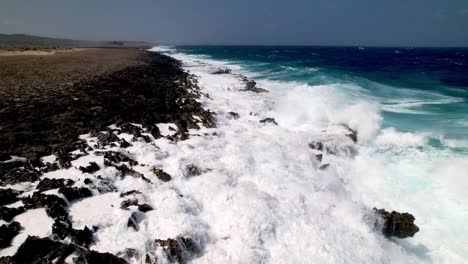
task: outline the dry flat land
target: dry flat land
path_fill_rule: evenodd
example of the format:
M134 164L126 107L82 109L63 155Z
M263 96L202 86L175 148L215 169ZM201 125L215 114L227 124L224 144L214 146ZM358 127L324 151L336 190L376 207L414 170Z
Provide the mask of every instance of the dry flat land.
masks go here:
M69 143L76 141L78 135L104 129L109 125L120 122L133 122L151 126L158 122L173 122L178 123L182 133L194 123L191 119L191 113L197 112L199 116L207 115L188 89L193 86L189 75L179 67L179 62L166 56L136 48L82 48L67 52L57 52L51 55L43 56L20 55L0 57L0 160L7 160L13 155L33 159L75 147ZM184 105L178 104L178 98L186 98Z

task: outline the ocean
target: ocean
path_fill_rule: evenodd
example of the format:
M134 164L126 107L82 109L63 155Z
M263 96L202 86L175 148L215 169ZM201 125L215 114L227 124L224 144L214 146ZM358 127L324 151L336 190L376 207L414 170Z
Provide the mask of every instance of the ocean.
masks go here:
M191 185L204 193L193 194L200 206L199 216L206 224L207 242L204 255L194 262L246 263L468 263L468 49L406 48L255 46L175 46L153 48L182 61L185 69L196 75L202 92L209 94L203 104L216 113L220 138L194 144L193 155L218 171L212 181ZM373 207L412 213L420 230L414 237L405 239L385 239L366 220ZM308 144L316 141L325 142L337 150L337 155L324 154L323 160L318 162ZM241 75L255 80L258 87L268 89L269 93L242 92ZM353 145L343 135L343 123L358 132L358 143ZM259 125L258 119L273 117L278 124ZM218 68L229 68L233 74L211 74ZM229 118L228 111L239 113L240 119ZM326 170L318 169L322 163L330 164Z

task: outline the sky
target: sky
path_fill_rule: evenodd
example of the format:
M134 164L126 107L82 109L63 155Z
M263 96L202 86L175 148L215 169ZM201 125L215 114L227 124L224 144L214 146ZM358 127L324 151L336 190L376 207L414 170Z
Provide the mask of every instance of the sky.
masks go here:
M143 40L166 44L254 45L351 45L376 46L468 46L468 0L264 0L0 0L0 33L24 33L44 36L91 40Z

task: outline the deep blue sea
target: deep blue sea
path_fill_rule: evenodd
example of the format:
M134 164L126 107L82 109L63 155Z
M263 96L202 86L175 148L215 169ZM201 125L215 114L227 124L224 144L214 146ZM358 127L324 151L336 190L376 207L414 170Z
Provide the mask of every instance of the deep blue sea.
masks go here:
M256 79L303 82L313 86L335 84L343 87L350 97L365 98L378 102L381 106L385 126L395 127L402 131L419 132L431 132L434 136L432 144L437 145L439 136L454 139L468 139L468 49L438 48L391 48L349 47L247 46L178 46L177 50L191 54L206 55L213 59L233 62L256 74Z

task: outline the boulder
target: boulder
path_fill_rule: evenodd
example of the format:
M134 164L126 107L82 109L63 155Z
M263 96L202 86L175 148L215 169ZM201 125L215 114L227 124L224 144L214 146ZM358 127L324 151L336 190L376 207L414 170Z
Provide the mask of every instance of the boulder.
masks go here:
M198 176L202 174L204 172L200 168L193 164L188 164L185 169L186 170L187 176L191 177L196 176Z
M377 218L375 225L382 233L385 237L393 237L402 238L413 237L420 229L414 224L415 218L412 214L406 213L400 213L395 211L389 212L383 209L378 209L374 208L373 210Z
M104 164L107 166L113 166L119 163L123 162L127 162L132 166L138 165L138 162L134 160L126 155L120 152L110 151L104 153Z
M231 73L231 69L225 68L218 68L217 70L212 73L213 74L229 74Z
M198 256L201 252L200 248L194 240L190 238L181 237L177 237L175 240L170 238L165 240L156 239L155 242L156 246L161 246L166 254L170 262L185 263Z
M22 227L21 226L18 222L15 221L7 225L1 225L0 228L0 249L2 249L8 247L15 236L18 234Z
M88 248L93 242L93 233L86 225L85 228L82 230L80 230L72 229L70 233L71 239L71 240L74 244Z
M126 264L126 261L109 253L103 253L90 250L71 244L67 244L51 240L48 238L40 238L29 235L25 242L20 246L15 254L8 259L8 263L13 264L36 263L64 263L66 258L72 255L77 255L73 259L73 263L78 264L99 264L103 263L122 264Z
M97 164L96 162L90 162L88 166L84 167L80 166L79 168L83 173L87 173L91 174L99 170L100 170L100 168Z
M234 112L228 112L229 117L233 119L239 119L240 117L240 115L238 113Z
M21 193L17 191L9 188L10 189L0 189L0 206L13 203L19 200L20 199L16 197Z
M53 189L55 189L63 187L70 186L74 184L74 181L69 179L68 180L64 179L53 179L45 178L40 181L41 182L37 185L36 189L41 192Z
M164 182L169 182L172 178L169 174L165 172L161 169L157 168L155 168L154 167L153 172L158 178L159 179Z
M257 84L254 80L251 80L245 77L243 77L242 80L244 81L245 85L245 89L241 90L242 91L249 91L257 93L261 93L268 92L268 90L261 88L256 87L256 83Z
M63 187L59 189L59 193L62 193L69 202L70 202L77 199L86 198L92 196L92 191L91 193L90 189L84 187L76 188L67 187Z
M21 213L25 212L25 208L23 207L12 208L6 207L1 207L0 210L0 220L5 220L3 221L9 222L17 215L21 214Z
M270 123L275 124L273 125L278 125L278 124L275 120L274 118L266 118L259 121L259 122L263 124Z
M153 210L153 207L147 204L141 204L139 205L138 206L138 210L144 213L148 212L149 211Z

